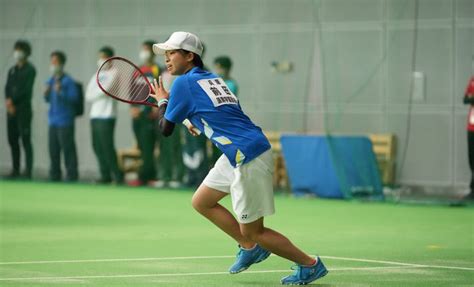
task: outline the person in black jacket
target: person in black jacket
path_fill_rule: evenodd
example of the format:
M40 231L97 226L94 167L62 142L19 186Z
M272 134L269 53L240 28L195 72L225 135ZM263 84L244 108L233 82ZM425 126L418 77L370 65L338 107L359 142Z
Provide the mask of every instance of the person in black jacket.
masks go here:
M27 59L31 54L31 46L27 41L19 40L14 44L14 51L13 55L16 61L15 65L9 69L5 91L5 101L7 113L7 127L8 141L10 146L12 158L12 170L8 177L11 178L16 178L20 176L20 148L19 141L21 140L24 150L26 167L24 173L25 178L30 179L32 175L33 159L33 149L31 139L31 135L32 107L31 102L36 71L34 67Z

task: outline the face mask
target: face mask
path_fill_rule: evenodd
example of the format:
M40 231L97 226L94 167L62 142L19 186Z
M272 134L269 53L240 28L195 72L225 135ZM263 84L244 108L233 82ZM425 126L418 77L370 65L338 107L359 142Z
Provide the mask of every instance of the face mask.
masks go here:
M151 52L147 50L142 50L141 52L140 50L139 57L142 62L144 62L148 61L151 57Z
M17 61L22 60L26 57L25 56L24 52L19 50L15 50L13 54L13 56L16 62Z
M50 68L50 72L55 75L60 73L62 71L62 67L58 65L51 65Z
M100 68L105 61L104 59L98 59L97 64L98 68L99 66Z

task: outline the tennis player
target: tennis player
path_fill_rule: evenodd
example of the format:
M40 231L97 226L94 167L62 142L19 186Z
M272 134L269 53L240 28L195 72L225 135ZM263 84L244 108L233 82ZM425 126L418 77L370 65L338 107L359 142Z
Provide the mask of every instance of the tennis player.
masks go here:
M282 279L281 283L287 285L294 284L298 285L307 284L327 274L327 270L319 257L313 258L296 247L283 235L264 226L264 217L274 214L274 201L272 180L273 164L271 146L260 128L253 123L243 112L237 98L226 85L223 79L203 69L202 55L203 47L198 37L188 32L174 32L166 42L152 45L154 53L165 56L166 67L171 74L177 76L169 93L163 87L161 79L154 81L155 94L151 95L159 104L159 127L162 134L167 137L172 133L175 125L187 119L193 124L187 128L191 134L197 135L195 128L206 135L223 153L195 193L192 199L192 204L195 209L239 243L239 251L235 262L228 271L234 275L245 270L255 263L261 262L273 253L296 263L297 267L294 273ZM218 202L230 193L236 218Z

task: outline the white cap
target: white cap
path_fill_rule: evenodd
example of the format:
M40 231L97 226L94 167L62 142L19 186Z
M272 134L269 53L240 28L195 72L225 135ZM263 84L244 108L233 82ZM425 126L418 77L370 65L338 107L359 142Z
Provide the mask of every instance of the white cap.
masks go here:
M202 57L203 47L201 42L197 36L191 33L185 32L174 32L165 43L158 43L153 45L153 52L156 54L165 54L165 51L181 49L192 52Z

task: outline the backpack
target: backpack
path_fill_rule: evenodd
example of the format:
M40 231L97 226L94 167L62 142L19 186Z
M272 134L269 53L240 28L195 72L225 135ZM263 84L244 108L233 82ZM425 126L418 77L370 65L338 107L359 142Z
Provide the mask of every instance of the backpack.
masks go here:
M76 86L76 87L78 94L78 103L74 105L73 110L74 108L74 116L77 117L82 116L84 113L84 101L85 103L83 87L82 83L77 81L73 80ZM62 77L62 75L60 79L61 81ZM51 85L50 88L52 88Z
M78 93L78 102L74 107L74 113L76 117L82 116L84 113L84 95L83 86L81 82L75 81L75 83Z

